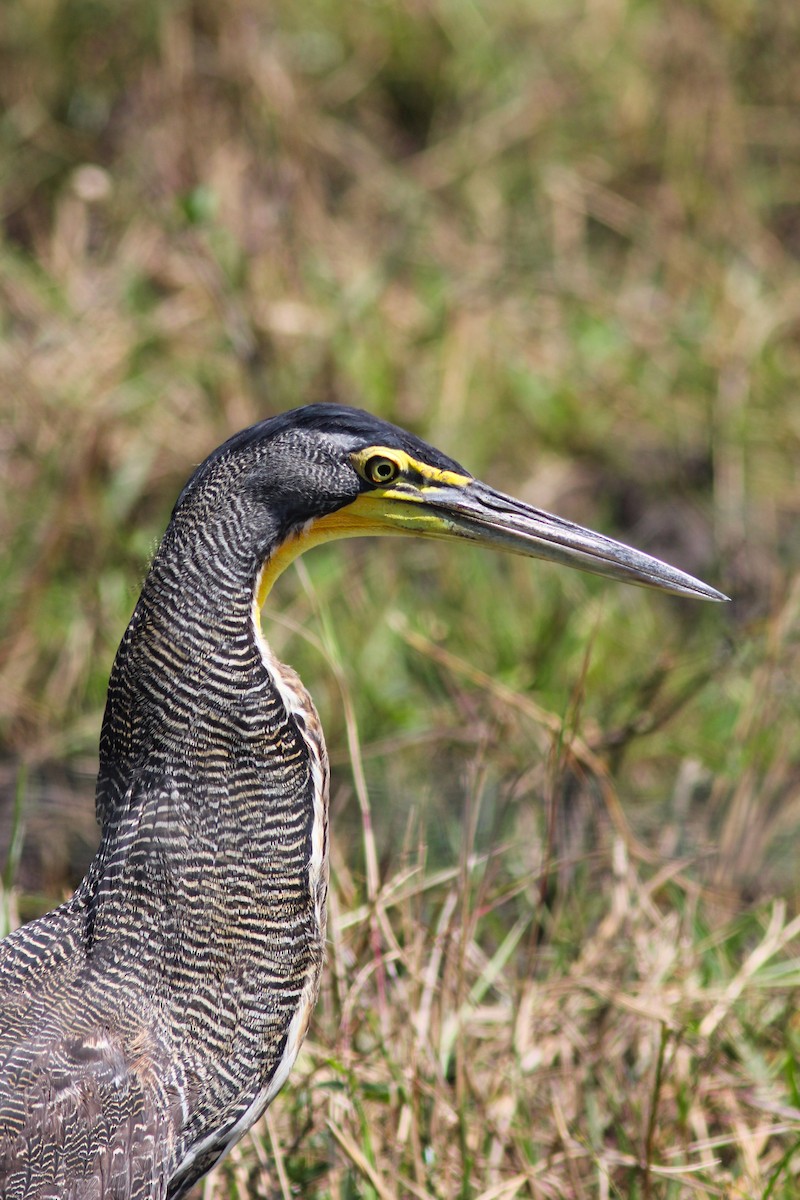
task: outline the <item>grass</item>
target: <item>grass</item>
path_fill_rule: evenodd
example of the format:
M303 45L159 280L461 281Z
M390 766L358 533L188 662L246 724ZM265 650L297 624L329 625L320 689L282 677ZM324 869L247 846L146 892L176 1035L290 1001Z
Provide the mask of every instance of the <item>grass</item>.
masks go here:
M328 966L312 1033L288 1089L199 1194L211 1197L659 1198L796 1196L800 1156L798 854L800 850L800 593L797 586L800 182L796 4L448 0L295 4L6 0L0 40L0 453L5 484L0 507L0 919L7 925L45 910L76 884L93 850L92 778L107 673L154 545L189 469L235 428L308 399L355 403L411 427L497 486L665 556L733 595L727 609L674 601L543 566L436 546L339 545L317 551L281 582L264 621L276 651L313 686L334 762L332 914Z

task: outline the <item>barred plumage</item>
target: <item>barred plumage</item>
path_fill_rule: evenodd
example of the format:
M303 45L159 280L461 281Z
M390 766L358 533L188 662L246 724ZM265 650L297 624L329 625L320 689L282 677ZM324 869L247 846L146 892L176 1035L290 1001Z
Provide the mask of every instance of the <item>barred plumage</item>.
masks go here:
M0 1196L5 1200L180 1198L254 1122L285 1081L309 1024L323 960L326 904L328 766L322 731L310 697L294 672L277 662L260 633L260 605L275 576L297 552L329 537L392 531L472 538L685 594L721 598L714 590L652 559L490 491L451 460L403 431L353 409L313 405L245 430L212 454L183 489L112 668L101 739L96 801L102 832L100 848L76 894L54 911L13 933L0 944Z

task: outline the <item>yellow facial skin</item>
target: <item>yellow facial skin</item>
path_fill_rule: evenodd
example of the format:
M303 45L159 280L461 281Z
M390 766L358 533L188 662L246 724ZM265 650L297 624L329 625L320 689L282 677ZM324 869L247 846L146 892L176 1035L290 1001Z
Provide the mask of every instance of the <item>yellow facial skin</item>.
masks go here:
M375 446L354 453L350 458L357 472L372 486L372 490L361 494L351 503L340 510L312 521L277 549L260 572L256 598L257 607L262 607L275 581L297 556L315 546L331 540L353 536L404 535L447 537L449 532L446 520L432 513L416 511L408 505L424 503L430 494L445 488L463 489L473 481L470 476L432 467L397 449Z
M404 452L396 449L377 446L367 448L352 455L351 460L359 474L370 484L380 484L386 481L388 494L393 482L402 490L398 498L425 498L418 493L425 488L438 485L456 487L463 487L472 482L472 477L455 472L436 468L412 458ZM373 460L384 460L396 466L396 472L392 480L384 480Z

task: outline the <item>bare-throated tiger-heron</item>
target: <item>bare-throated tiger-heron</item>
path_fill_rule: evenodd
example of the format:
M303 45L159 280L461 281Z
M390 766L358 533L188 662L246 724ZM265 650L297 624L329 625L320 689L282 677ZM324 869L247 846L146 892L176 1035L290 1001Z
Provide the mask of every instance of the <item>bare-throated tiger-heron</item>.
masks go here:
M328 766L322 732L312 701L295 673L275 659L261 632L260 610L275 578L298 553L328 539L369 533L454 538L557 562L683 596L722 600L720 592L658 560L500 493L476 480L456 462L403 430L353 408L315 404L264 421L230 438L196 470L179 497L113 664L101 737L96 803L102 834L98 852L77 892L57 909L10 934L0 945L0 1196L5 1200L154 1200L183 1196L254 1123L286 1081L309 1025L324 957L328 863Z

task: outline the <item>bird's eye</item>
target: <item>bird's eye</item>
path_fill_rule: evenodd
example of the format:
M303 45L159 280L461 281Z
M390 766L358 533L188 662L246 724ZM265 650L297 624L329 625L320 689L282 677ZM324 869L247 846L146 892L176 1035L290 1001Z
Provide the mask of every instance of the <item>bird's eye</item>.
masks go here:
M376 455L369 458L364 465L364 473L366 478L375 485L384 486L394 481L400 473L400 468L397 463L386 457L380 455Z

